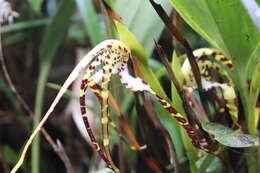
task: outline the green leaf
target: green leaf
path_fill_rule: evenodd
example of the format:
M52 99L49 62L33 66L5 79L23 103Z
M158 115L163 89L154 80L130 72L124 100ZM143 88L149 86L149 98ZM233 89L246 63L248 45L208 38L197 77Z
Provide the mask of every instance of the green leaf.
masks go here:
M221 168L220 159L214 155L207 153L197 161L196 164L198 168L198 172L209 173L221 173L221 169L219 168Z
M98 17L92 2L91 0L76 0L77 6L79 8L85 27L90 38L91 44L94 45L98 44L99 43L103 40L104 40L104 36L102 32L101 31L101 26L99 22Z
M121 16L124 22L126 27L132 32L144 47L145 51L147 52L148 56L150 56L154 48L154 41L152 40L158 40L163 30L164 26L163 22L161 21L159 17L153 9L149 2L150 1L144 0L130 0L132 1L126 0L118 0L120 1L116 1L115 9L119 15L120 16ZM156 1L160 2L165 9L168 14L172 11L172 7L171 7L170 3L164 0L158 0Z
M221 50L227 56L231 58L236 61L238 68L240 68L240 72L244 70L250 58L252 58L255 56L255 52L260 49L260 35L255 26L252 22L246 11L240 2L240 0L177 0L171 0L172 4L190 26L201 35L210 43L215 47Z
M19 158L19 153L18 153L14 151L13 150L13 149L6 145L4 145L3 150L4 159L13 164L15 164L17 162L17 158Z
M240 133L231 129L220 124L212 123L208 123L203 125L203 129L208 132L214 135L215 140L216 140L220 143L226 146L233 147L249 147L258 146L259 144L259 138L256 136L245 134Z
M136 57L140 62L146 66L148 66L148 57L144 49L140 43L135 37L128 29L127 27L126 27L122 24L117 21L115 21L115 24L119 34L120 38L121 41L125 43L126 46L130 48L132 55Z
M253 74L252 79L249 95L249 102L248 100L249 107L249 114L250 116L248 118L248 125L249 133L255 135L257 134L257 127L259 120L259 116L258 112L257 114L255 113L256 109L256 105L257 101L260 91L260 63L258 63Z
M41 19L36 19L23 21L15 23L11 25L9 25L1 26L1 30L0 33L5 33L15 31L19 31L21 30L30 28L39 26L46 25L49 21L51 19L47 18L43 18Z
M43 0L28 0L30 4L35 11L36 13L40 14L41 13L41 9L43 2Z

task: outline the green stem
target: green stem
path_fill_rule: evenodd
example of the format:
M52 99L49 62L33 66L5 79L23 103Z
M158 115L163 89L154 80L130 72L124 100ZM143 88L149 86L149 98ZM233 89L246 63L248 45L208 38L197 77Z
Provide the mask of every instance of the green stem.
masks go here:
M35 113L35 120L33 128L35 129L37 126L41 118L43 104L43 100L44 96L48 73L50 68L50 63L45 63L41 68L40 74L39 77L37 89L36 93L35 110L34 115ZM40 136L38 135L35 139L32 145L32 149L31 168L31 172L35 173L39 173L40 171L39 167L40 149Z
M254 115L252 114L251 113L252 106L250 106L250 100L246 78L245 71L247 70L242 70L242 74L240 70L240 74L237 69L244 69L242 68L235 68L232 77L234 84L237 89L238 90L242 105L244 112L243 111L245 119L246 117L246 122L249 134L254 134L256 129L251 126L254 126ZM246 155L248 168L248 172L251 173L257 173L257 161L256 156L257 150L254 148L249 148L245 150L247 154ZM237 63L236 65L236 61L234 61L234 66L236 67L240 67Z
M207 154L205 159L203 161L198 171L199 173L203 173L207 171L205 170L210 167L209 166L216 157L217 156L215 156L211 154Z

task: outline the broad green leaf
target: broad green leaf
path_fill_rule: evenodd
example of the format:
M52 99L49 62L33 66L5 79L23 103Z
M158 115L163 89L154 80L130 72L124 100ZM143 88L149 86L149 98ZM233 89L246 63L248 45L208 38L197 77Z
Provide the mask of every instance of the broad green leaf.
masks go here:
M231 134L225 134L227 135L216 134L215 139L222 144L231 147L248 147L259 146L259 138L255 136L244 134L235 133Z
M209 133L214 135L219 134L224 134L222 135L230 134L234 132L233 130L224 126L220 124L212 123L205 123L207 124L203 124L203 129Z
M104 36L102 32L101 31L101 26L99 22L97 14L93 5L93 2L90 0L76 0L77 6L79 8L85 27L90 38L91 43L92 45L96 45L102 41L103 39L104 41Z
M213 134L215 139L216 140L220 143L226 146L233 147L249 147L258 146L259 144L259 138L256 136L245 134L243 134L239 132L233 130L220 124L212 123L208 123L203 125L203 129L208 132Z
M255 54L260 48L260 35L254 24L252 22L246 11L239 0L171 0L172 4L190 26L201 35L210 43L215 47L223 51L226 56L231 57L235 61L241 73L245 68L250 58L254 58Z
M120 40L124 42L130 49L132 54L133 55L137 58L138 58L139 61L146 66L148 66L148 57L143 47L140 43L130 31L122 24L117 21L115 21L116 27L118 31L120 38Z
M44 0L28 0L30 4L35 11L36 12L39 14L40 12L41 14L41 9L43 1Z
M144 47L144 48L147 53L149 57L150 56L154 48L154 41L152 40L158 40L164 27L163 23L150 4L149 1L145 0L118 0L115 5L115 9L117 12L122 18L125 23L125 25L136 37ZM172 7L168 1L162 0L157 0L157 2L160 2L168 14L172 11Z

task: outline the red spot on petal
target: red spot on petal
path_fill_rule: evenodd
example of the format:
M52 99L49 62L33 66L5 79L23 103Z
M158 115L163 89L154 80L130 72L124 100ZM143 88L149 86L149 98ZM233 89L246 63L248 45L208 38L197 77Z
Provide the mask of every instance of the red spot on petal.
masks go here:
M167 109L170 113L177 114L178 112L172 107L168 107Z
M216 51L215 53L214 51L211 55L214 57L217 55Z
M80 104L81 106L85 105L85 96L81 96L80 99Z
M164 99L162 97L156 94L156 97L161 100L162 99Z
M182 117L175 117L178 121L182 123L186 123L187 121Z
M226 61L229 60L225 57L223 57L219 60L222 61Z
M107 45L107 48L112 48L112 45Z
M160 100L159 99L160 102L163 106L167 104L167 103Z
M98 87L95 83L95 85L91 86L92 89L98 89Z
M82 90L84 90L85 86L84 82L83 84L82 82L80 88Z
M227 64L228 68L233 68L233 65L231 64Z
M81 114L85 114L86 112L86 111L85 107L81 107Z
M89 124L88 119L87 117L82 117L83 120L87 130L89 133L89 129L88 131L89 128ZM91 129L90 128L90 130L91 130Z
M189 124L187 125L183 125L184 128L189 131L193 131L193 129Z

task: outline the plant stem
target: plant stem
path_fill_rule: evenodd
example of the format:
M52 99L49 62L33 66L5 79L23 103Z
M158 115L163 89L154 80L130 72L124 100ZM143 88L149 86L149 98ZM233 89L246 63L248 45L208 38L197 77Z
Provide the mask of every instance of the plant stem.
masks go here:
M36 128L40 120L42 112L43 100L44 95L45 91L45 85L47 80L47 76L50 68L50 65L45 63L41 68L38 83L36 94L35 110L34 115L35 113L35 119L36 121L34 123L34 129ZM37 136L34 141L32 145L32 154L31 167L31 171L34 173L39 173L39 167L40 149L40 136Z

